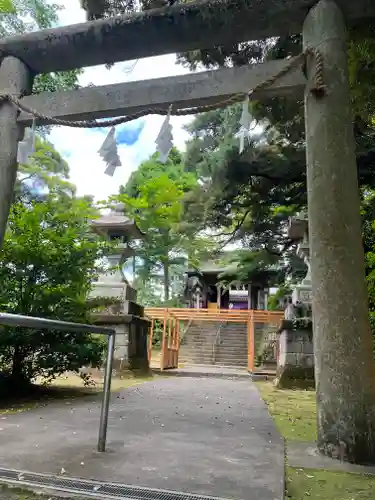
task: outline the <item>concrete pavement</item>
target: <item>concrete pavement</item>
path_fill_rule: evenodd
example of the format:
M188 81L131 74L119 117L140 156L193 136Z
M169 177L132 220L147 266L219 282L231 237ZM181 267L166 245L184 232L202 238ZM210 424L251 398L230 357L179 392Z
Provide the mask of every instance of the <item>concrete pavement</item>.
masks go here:
M63 470L69 476L117 482L145 487L166 489L239 500L282 500L284 488L284 445L263 402L251 380L231 379L165 377L126 389L112 397L108 433L108 451L102 455L96 452L96 447L100 407L100 399L53 403L45 407L18 414L0 417L0 462L3 467L54 474L58 474Z

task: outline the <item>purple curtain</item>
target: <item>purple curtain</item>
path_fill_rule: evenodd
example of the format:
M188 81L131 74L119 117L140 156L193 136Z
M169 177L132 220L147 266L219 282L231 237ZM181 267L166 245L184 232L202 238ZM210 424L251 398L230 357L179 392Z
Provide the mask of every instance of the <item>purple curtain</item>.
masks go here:
M237 302L231 303L233 307L230 308L234 309L241 310L245 309L246 310L248 309L248 305L247 301L243 301L245 302Z

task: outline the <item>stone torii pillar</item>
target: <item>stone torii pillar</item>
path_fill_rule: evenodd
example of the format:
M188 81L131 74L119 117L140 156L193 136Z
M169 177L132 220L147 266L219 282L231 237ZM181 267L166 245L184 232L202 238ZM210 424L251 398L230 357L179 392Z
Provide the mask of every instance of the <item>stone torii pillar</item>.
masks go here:
M315 372L317 389L318 447L325 454L357 463L375 462L375 376L365 282L364 254L362 244L359 194L348 74L346 30L342 13L333 1L321 0L308 14L303 27L303 47L318 49L324 58L324 81L327 93L321 98L314 96L307 87L305 98L309 236L310 242L315 365ZM312 63L307 69L309 80L313 78L315 70Z
M14 187L17 175L17 157L18 141L22 139L24 128L17 123L18 110L13 104L6 100L0 103L0 213L0 249L3 243L10 209L14 194ZM17 97L30 93L32 84L32 78L28 69L25 64L15 57L5 57L1 63L0 70L0 92L13 94Z

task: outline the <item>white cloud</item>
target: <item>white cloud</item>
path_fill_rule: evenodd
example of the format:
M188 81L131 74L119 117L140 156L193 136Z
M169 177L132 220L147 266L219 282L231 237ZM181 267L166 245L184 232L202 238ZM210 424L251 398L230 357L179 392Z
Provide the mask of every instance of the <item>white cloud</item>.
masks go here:
M155 151L155 140L164 118L159 116L152 115L144 118L145 126L137 143L132 146L119 146L119 152L123 167L118 168L113 178L104 175L105 166L97 152L104 138L102 133L94 130L65 128L54 128L51 133L50 138L59 152L63 155L70 165L71 173L71 180L77 185L78 195L91 194L97 199L104 199L112 194L116 194L120 185L125 183L131 174L143 160ZM163 56L141 59L136 62L119 63L109 70L102 66L86 68L84 73L80 78L80 85L85 86L91 83L95 85L102 85L170 76L187 73L186 69L175 63L176 55ZM78 0L59 0L65 8L61 12L59 18L59 25L65 25L85 22L85 13L79 6ZM192 117L172 117L171 122L173 127L174 143L179 149L183 149L188 135L183 129L183 125L190 121Z

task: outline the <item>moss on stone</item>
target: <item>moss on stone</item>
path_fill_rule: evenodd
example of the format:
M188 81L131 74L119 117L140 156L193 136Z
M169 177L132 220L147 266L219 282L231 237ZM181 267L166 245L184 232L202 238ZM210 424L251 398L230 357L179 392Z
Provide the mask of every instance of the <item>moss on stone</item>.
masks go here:
M275 386L280 389L284 389L299 388L303 389L308 388L315 388L314 367L284 366L286 367L279 368L274 382Z

